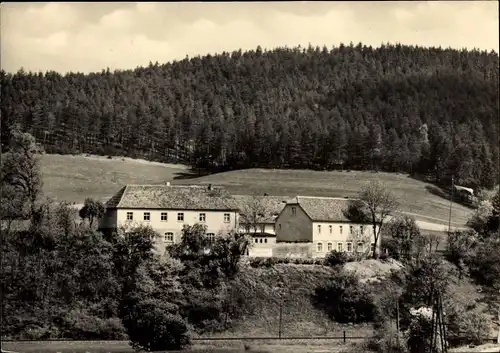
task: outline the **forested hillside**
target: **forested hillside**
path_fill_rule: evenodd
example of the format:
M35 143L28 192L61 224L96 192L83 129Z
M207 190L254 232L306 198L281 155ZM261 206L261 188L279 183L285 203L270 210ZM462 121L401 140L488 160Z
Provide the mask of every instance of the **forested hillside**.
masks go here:
M186 59L161 65L157 63L127 71L61 75L56 72L1 74L2 145L8 147L7 129L17 123L43 143L46 151L53 153L93 153L139 157L169 162L185 162L217 170L252 167L382 170L426 174L441 183L447 183L453 174L460 185L492 187L498 174L499 140L499 71L498 53L391 45L386 45L376 49L359 44L332 48L280 48L271 50L239 51Z

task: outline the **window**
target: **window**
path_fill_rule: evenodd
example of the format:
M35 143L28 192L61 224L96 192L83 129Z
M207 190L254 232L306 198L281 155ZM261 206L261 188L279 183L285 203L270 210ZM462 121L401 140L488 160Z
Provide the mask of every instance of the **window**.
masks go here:
M143 217L144 221L150 221L150 212L144 212L144 213Z
M258 243L258 239L256 237L255 242L256 243Z
M364 227L362 224L360 227L360 234L364 234Z
M264 243L267 243L267 238L264 238Z
M184 221L184 213L178 213L177 216L177 220L180 221Z
M291 208L291 212L294 217L296 214L296 207L294 206L292 207Z
M322 252L323 250L323 244L320 242L318 242L317 245L317 252Z
M262 238L258 241L261 243L263 243L263 239Z
M354 234L354 227L352 226L350 226L349 229L351 235Z
M337 244L338 252L342 252L343 250L343 243L339 243Z
M213 242L215 238L215 234L213 233L207 233L207 237L209 242Z
M327 248L329 252L332 251L333 247L331 242L330 241L327 245Z
M199 221L201 222L205 222L206 220L206 214L204 213L200 213L199 216Z
M230 214L228 213L224 213L224 223L230 223Z
M358 252L362 252L364 247L364 244L362 242L358 242L358 246L357 250Z
M127 212L126 217L127 221L129 221L133 220L133 212Z
M321 225L319 225L317 226L318 230L318 233L321 233Z
M168 216L167 212L162 212L161 215L161 221L166 221L168 220Z
M343 226L339 226L340 234L343 234Z
M347 245L347 252L352 252L352 243L348 242Z
M332 234L333 230L333 226L331 225L329 225L329 233Z
M168 232L166 233L165 233L164 237L164 241L169 243L173 243L174 237L173 233L172 232Z

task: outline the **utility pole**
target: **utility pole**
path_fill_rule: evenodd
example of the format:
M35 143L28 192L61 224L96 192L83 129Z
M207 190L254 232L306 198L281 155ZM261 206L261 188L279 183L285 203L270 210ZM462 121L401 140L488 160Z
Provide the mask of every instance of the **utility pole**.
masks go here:
M452 176L450 198L449 218L448 233L449 235L451 232L451 227L452 209L453 198L454 188L454 176Z
M399 330L400 321L399 304L399 297L396 302L396 312L397 316L396 320L397 336L397 342L398 350L400 347L400 341L399 336L400 328Z
M498 332L497 343L500 344L500 304L499 302L498 313L498 323L499 327ZM499 291L499 296L500 294L500 289Z
M281 339L282 331L282 314L283 300L282 298L280 302L279 315L279 325L278 338Z

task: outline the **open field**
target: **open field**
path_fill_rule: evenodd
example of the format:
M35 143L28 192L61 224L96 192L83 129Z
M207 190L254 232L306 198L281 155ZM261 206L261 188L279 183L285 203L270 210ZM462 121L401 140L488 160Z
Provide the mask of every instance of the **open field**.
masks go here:
M60 201L82 203L87 196L97 199L107 199L116 192L125 184L160 184L166 181L171 181L177 173L187 168L181 165L171 165L119 157L110 158L94 156L50 155L42 155L42 163L41 167L43 178L45 195Z
M306 341L292 340L268 340L264 341L235 341L203 342L195 343L190 349L182 351L184 353L239 353L247 352L256 353L269 353L273 352L280 353L343 353L352 348L353 343L347 342L346 344L330 340L310 340ZM21 353L130 353L135 352L126 341L60 341L58 342L7 342L2 344L2 349L12 352Z
M339 341L325 340L310 340L306 341L292 340L282 340L250 341L238 341L202 342L195 343L189 350L182 351L186 353L241 353L245 352L258 353L269 353L273 352L282 353L337 353L352 352L357 351L355 347L361 343L348 342L344 343ZM7 342L2 344L2 350L7 351L21 353L126 353L135 352L129 345L127 341L60 341L58 342ZM496 353L500 352L500 345L496 344L486 344L472 348L467 346L450 349L450 353ZM362 352L361 347L358 348L357 352Z
M444 225L448 224L450 202L429 192L426 188L429 184L414 179L402 174L362 172L358 171L345 172L337 171L280 170L252 169L226 172L182 181L186 183L210 183L224 186L231 192L235 194L262 194L266 192L270 195L302 195L340 197L356 197L362 185L369 181L378 180L384 182L400 199L402 211L423 222ZM462 227L469 217L471 210L454 202L452 209L452 226ZM443 230L440 228L431 230Z
M182 179L190 172L186 166L157 163L118 157L111 159L105 157L60 155L44 155L41 160L45 194L57 200L82 203L87 196L99 199L107 199L124 184L131 183L160 184L170 180L173 184L206 184L210 183L223 186L235 194L262 194L291 196L300 195L343 197L355 197L363 184L372 180L380 180L387 184L401 200L401 211L415 217L424 228L432 230L443 230L448 223L449 211L449 201L431 193L426 188L427 184L401 174L363 172L355 171L348 172L334 171L329 172L301 170L276 170L254 169L233 171L194 178ZM462 227L469 217L471 210L454 202L452 209L452 226Z

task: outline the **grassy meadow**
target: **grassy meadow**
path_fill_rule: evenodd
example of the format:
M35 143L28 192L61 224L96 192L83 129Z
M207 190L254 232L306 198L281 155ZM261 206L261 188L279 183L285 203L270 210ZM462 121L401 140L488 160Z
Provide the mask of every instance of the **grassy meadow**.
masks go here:
M245 352L258 353L311 353L315 352L330 353L336 353L353 352L353 346L357 343L351 342L343 343L339 341L327 340L268 340L264 341L205 341L193 344L191 348L181 351L184 353L241 353ZM59 342L5 342L1 347L7 351L21 353L131 353L135 352L126 341L96 341L92 342L78 341L63 341Z
M86 197L104 200L110 197L115 193L125 184L160 184L166 181L171 181L178 172L182 172L187 167L180 165L171 165L119 157L108 158L99 156L89 156L55 155L47 154L42 156L41 168L44 186L44 194L59 201L65 201L77 203L82 203Z
M413 216L424 224L436 224L442 227L448 225L449 209L450 205L449 201L428 191L430 185L401 174L344 171L275 170L257 169L239 170L198 177L190 176L187 166L167 164L117 157L110 158L93 156L45 155L42 158L42 169L45 194L57 200L81 203L88 197L104 200L110 197L125 184L161 184L167 181L177 184L206 184L210 183L223 186L235 194L262 194L292 196L299 195L345 197L355 197L363 184L372 180L384 181L400 199L402 211ZM465 224L471 212L467 207L454 203L452 209L452 225L459 228Z

